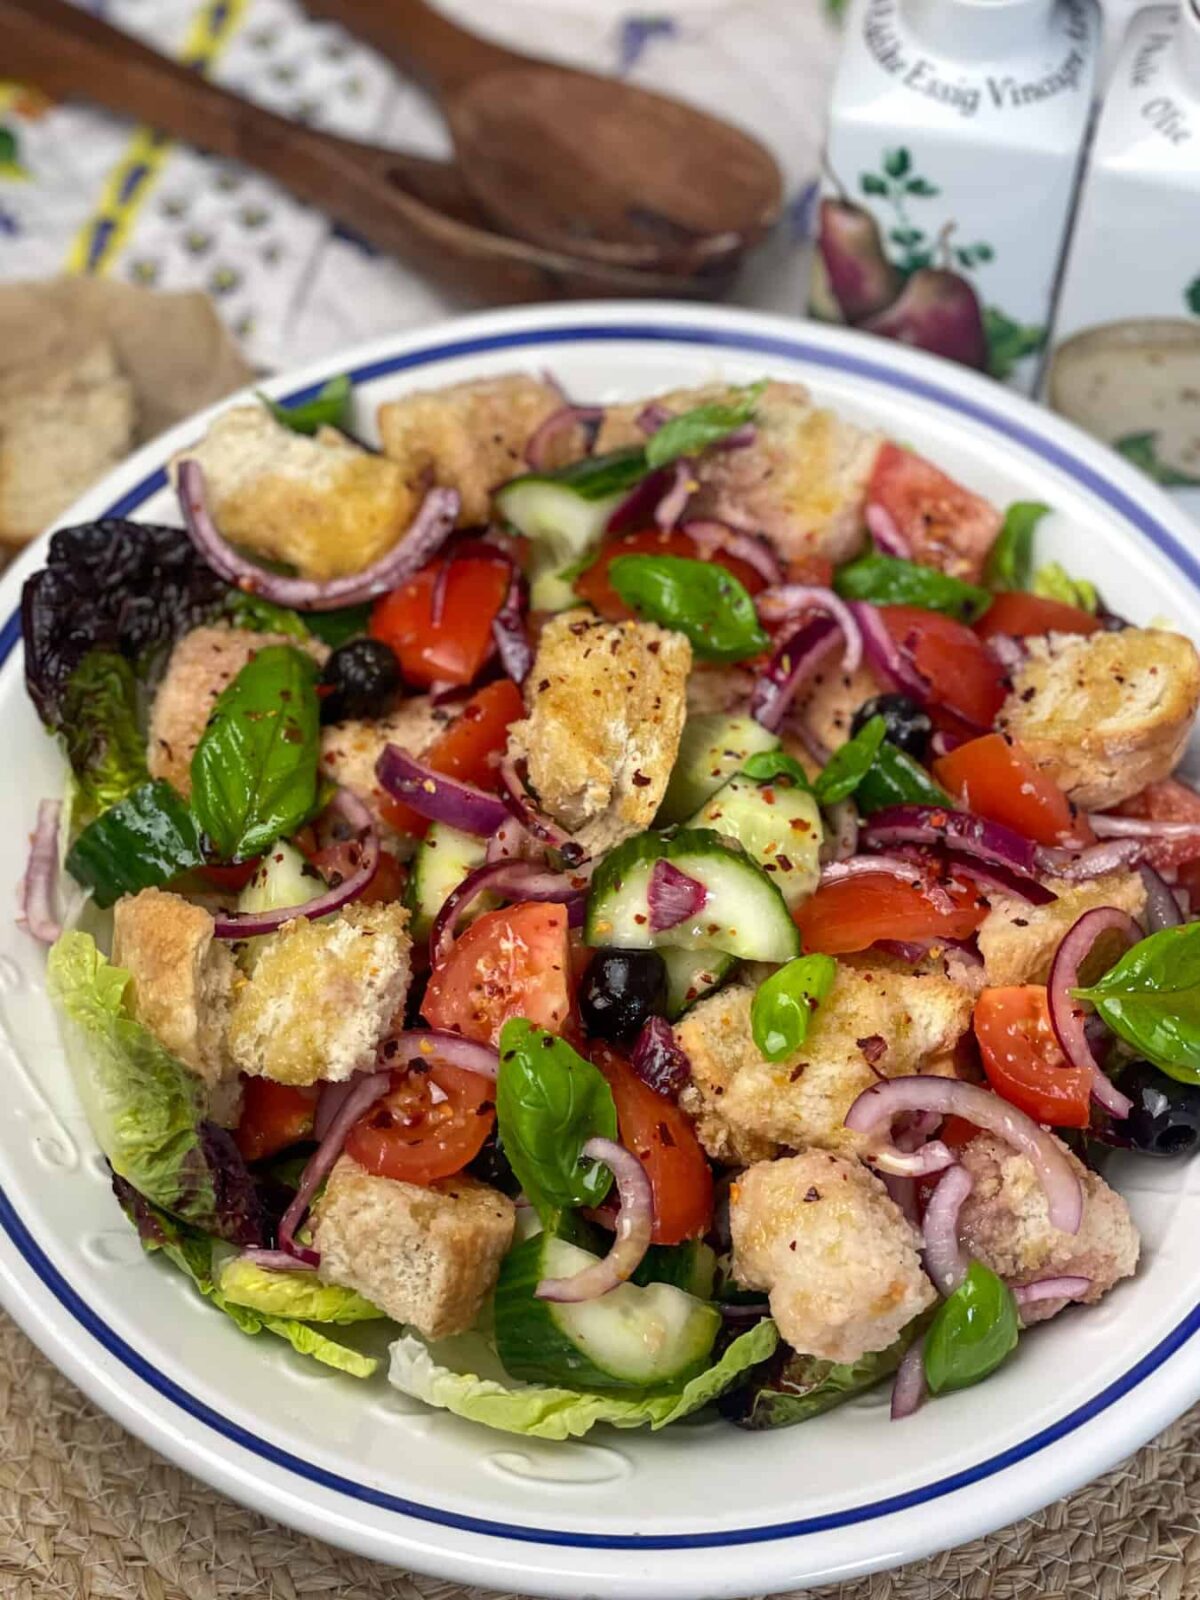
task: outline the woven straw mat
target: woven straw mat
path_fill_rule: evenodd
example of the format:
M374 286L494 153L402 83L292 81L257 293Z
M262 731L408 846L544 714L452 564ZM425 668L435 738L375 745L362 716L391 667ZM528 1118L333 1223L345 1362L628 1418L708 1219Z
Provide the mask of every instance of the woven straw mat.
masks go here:
M162 1460L94 1407L0 1313L0 1595L5 1600L223 1600L240 1596L274 1600L487 1600L484 1592L400 1573L299 1535L233 1503ZM1085 1490L994 1536L890 1574L810 1592L815 1600L1200 1600L1200 1407L1132 1459Z

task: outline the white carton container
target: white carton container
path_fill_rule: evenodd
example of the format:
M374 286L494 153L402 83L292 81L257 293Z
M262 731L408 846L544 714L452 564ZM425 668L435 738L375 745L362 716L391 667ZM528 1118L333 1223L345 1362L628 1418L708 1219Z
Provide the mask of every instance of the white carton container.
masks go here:
M813 315L854 324L963 362L1031 393L1036 384L1090 110L1099 30L1094 0L855 0L846 21L844 50L834 85L811 299Z
M1046 378L1050 405L1111 444L1167 486L1200 488L1200 23L1199 0L1144 10L1131 25L1101 116L1085 179L1055 326L1055 347Z

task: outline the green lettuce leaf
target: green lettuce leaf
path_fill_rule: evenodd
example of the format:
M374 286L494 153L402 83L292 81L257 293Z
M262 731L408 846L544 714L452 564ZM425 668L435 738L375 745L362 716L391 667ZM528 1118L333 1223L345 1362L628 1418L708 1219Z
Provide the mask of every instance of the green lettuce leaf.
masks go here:
M733 1341L716 1363L680 1387L631 1395L601 1394L515 1382L505 1373L492 1349L480 1334L467 1334L432 1345L407 1330L391 1346L390 1382L401 1391L434 1406L501 1431L554 1440L583 1436L600 1421L623 1429L648 1425L655 1431L698 1410L730 1387L744 1372L771 1356L779 1339L774 1322L766 1318Z
M798 1353L782 1345L759 1374L720 1404L722 1413L743 1428L754 1431L792 1426L828 1411L872 1387L896 1371L902 1357L919 1333L928 1325L929 1317L921 1316L907 1326L893 1345L882 1351L865 1354L852 1363L841 1364Z
M1059 601L1084 610L1094 615L1098 609L1099 599L1096 587L1089 580L1073 578L1058 562L1049 562L1038 568L1031 581L1030 591L1040 597Z
M311 1271L299 1271L292 1273L266 1270L246 1258L233 1255L222 1264L217 1273L217 1287L224 1300L268 1317L279 1316L313 1322L343 1325L384 1318L386 1314L353 1290L323 1282Z
M103 813L149 779L145 756L145 738L138 721L138 688L131 665L118 653L95 649L84 656L69 677L62 695L61 728L65 749L77 786L77 817L80 823Z

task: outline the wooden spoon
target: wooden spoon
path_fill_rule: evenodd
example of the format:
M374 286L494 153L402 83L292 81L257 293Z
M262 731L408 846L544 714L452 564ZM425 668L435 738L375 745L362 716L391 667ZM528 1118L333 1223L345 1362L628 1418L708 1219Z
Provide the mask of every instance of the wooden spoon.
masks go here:
M284 119L227 92L64 0L0 0L0 56L5 72L61 97L78 96L138 119L222 157L258 168L388 253L400 256L443 288L470 300L502 303L591 296L710 298L724 291L732 274L722 268L688 277L632 271L537 247L491 231L454 166L337 137Z
M422 0L304 0L310 14L338 21L424 81L438 98L450 130L463 180L485 212L507 232L558 250L623 267L689 273L719 260L731 264L777 220L782 202L782 178L773 158L759 142L725 122L680 102L622 82L520 55L487 42L451 22Z

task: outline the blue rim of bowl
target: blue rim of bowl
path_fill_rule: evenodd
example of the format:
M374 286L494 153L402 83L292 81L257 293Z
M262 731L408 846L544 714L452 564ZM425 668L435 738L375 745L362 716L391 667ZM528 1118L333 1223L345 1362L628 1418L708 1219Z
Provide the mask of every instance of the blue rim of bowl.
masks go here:
M0 1224L37 1278L102 1347L156 1392L225 1439L304 1480L372 1506L432 1524L517 1542L587 1549L643 1551L718 1548L791 1539L850 1527L925 1505L1005 1471L1077 1431L1134 1390L1200 1330L1200 1304L1134 1366L1082 1406L1026 1440L978 1464L915 1489L856 1507L767 1526L673 1535L607 1535L509 1524L432 1507L361 1484L304 1461L230 1421L155 1369L88 1306L53 1265L0 1188ZM356 385L449 359L523 347L575 343L629 341L701 345L787 358L873 381L931 401L1012 440L1083 485L1139 530L1200 588L1200 559L1136 500L1066 448L1021 422L919 375L899 372L866 356L783 337L696 326L632 323L612 325L588 324L508 332L451 341L367 363L349 374ZM161 468L144 479L100 515L111 517L128 516L168 482ZM0 629L0 666L19 639L19 614L13 613ZM301 404L317 394L321 381L285 397L283 404Z

